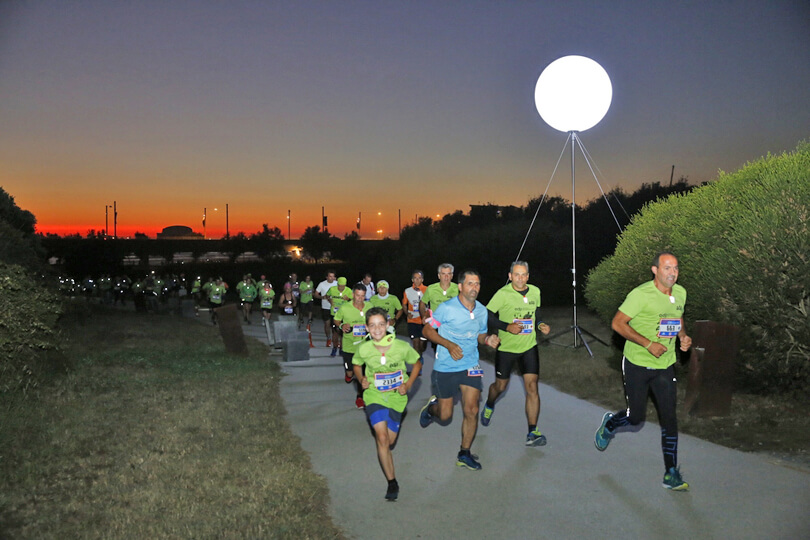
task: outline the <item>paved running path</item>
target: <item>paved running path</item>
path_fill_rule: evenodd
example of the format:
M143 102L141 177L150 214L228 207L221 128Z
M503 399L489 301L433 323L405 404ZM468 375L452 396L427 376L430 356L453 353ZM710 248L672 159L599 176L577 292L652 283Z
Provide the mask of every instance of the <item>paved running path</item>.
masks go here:
M355 408L353 387L344 383L340 358L329 357L320 320L313 324L314 349L310 349L310 360L284 363L281 390L292 429L299 436L316 472L327 478L332 501L331 512L336 523L352 538L492 539L611 537L615 538L810 538L810 472L758 455L738 452L688 436L680 436L679 453L682 473L691 486L690 492L672 492L661 487L663 472L658 425L649 423L638 433L619 434L604 454L595 450L592 437L604 411L596 406L541 384L541 429L550 441L546 447L525 448L524 397L521 380L513 375L508 393L498 402L490 427L480 427L473 448L484 468L476 473L454 465L460 441L461 409L457 404L451 425L420 428L417 414L430 395L429 376L432 365L429 353L425 353L425 374L415 386L394 454L400 497L394 504L382 499L387 485L377 462L374 441L363 412ZM262 339L262 325L245 326L246 334ZM484 388L494 379L493 367L485 366Z

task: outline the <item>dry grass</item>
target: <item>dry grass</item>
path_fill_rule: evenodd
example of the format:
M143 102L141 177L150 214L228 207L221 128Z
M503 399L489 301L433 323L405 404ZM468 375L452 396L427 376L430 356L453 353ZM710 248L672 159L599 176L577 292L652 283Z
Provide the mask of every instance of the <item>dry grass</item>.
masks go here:
M18 538L341 538L341 533L328 518L328 491L325 480L311 472L309 461L286 423L278 389L279 369L259 343L249 343L251 354L246 358L228 356L212 328L169 317L144 317L129 313L95 313L82 325L76 325L66 331L68 353L78 365L74 372L7 410L0 425L0 535Z
M728 417L704 418L687 414L682 407L686 390L687 368L679 365L678 406L679 431L729 447L747 451L764 452L810 469L810 415L807 411L810 404L807 396L766 396L737 392L733 396L731 413ZM574 349L555 345L542 345L540 351L541 359L540 380L562 391L603 406L608 410L619 410L625 406L620 366L621 354L615 347L607 347L589 340L594 354L592 359L583 348ZM578 324L607 342L611 342L611 330L591 313L580 309L578 313ZM552 333L571 327L572 314L570 309L545 309L544 320L552 326ZM556 344L573 345L573 331L553 339ZM650 399L647 418L655 422L657 417Z

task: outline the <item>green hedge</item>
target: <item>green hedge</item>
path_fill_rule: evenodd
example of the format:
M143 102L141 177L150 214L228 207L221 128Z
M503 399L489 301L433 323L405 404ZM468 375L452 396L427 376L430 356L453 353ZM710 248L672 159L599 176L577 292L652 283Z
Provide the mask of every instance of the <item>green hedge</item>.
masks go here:
M769 155L730 174L720 173L717 180L688 194L678 195L647 205L622 234L614 255L605 259L587 277L585 295L590 305L606 320L611 318L627 293L638 284L651 278L650 262L656 251L669 250L678 255L681 274L679 280L688 292L686 324L705 319L731 323L741 326L741 348L738 360L738 370L747 386L754 389L810 390L810 290L808 212L810 205L810 143L801 142L794 151L777 156Z
M24 394L37 385L44 371L52 372L54 359L58 356L56 344L57 338L54 328L62 310L61 299L47 286L21 266L8 264L0 262L0 344L0 394L21 392Z

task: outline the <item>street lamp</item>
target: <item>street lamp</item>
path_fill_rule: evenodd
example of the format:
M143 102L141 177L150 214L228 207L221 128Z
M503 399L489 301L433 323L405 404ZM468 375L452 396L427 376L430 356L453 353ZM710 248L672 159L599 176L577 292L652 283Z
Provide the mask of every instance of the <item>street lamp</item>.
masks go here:
M356 224L357 229L359 235L360 233L362 221L362 212L359 212ZM377 217L381 217L382 213L381 211L377 211ZM380 233L379 229L377 232Z
M108 217L110 208L113 208L113 205L105 205L105 233L104 235L106 240L109 236L108 232L109 228L109 221Z

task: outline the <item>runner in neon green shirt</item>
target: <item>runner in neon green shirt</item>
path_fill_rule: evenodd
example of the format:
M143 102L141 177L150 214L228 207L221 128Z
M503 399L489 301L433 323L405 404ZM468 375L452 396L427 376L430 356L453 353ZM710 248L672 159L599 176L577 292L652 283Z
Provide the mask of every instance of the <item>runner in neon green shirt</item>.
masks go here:
M311 325L313 317L312 308L313 310L313 300L314 284L311 279L311 276L307 275L304 280L299 285L300 298L299 309L299 325L303 323L305 315L307 319L307 326Z
M259 303L263 318L262 320L263 325L267 326L270 322L274 305L275 292L270 282L262 279L263 285L258 289Z
M396 478L391 448L394 446L400 430L402 416L408 401L408 393L421 368L420 355L404 341L397 340L393 334L387 333L388 318L384 309L380 307L371 307L366 314L366 325L370 339L361 343L353 359L354 375L364 390L365 410L368 420L374 431L379 462L388 483L385 499L396 500L399 492L399 486ZM412 378L407 375L407 364L413 365Z
M237 286L237 290L239 293L245 323L251 324L250 317L253 303L256 299L258 295L258 291L256 285L251 276L247 274L242 281Z
M423 322L427 323L432 314L439 305L448 300L457 296L459 292L457 284L453 282L454 266L448 263L444 263L438 266L438 274L439 282L429 285L421 299L419 305L419 309Z
M209 308L211 316L211 321L215 326L217 323L217 316L214 310L224 304L224 298L227 291L227 286L223 281L221 277L218 277L208 291L208 296Z
M536 286L528 284L529 274L528 262L516 261L510 266L509 278L510 282L498 290L487 305L490 328L497 328L501 342L496 354L495 368L496 378L489 388L486 402L481 414L481 425L488 426L491 420L497 399L507 389L511 376L513 365L517 364L523 379L526 397L525 410L528 427L525 446L541 446L546 444L546 438L537 427L541 403L538 390L539 360L536 329L547 335L551 329L548 325L539 321L539 310L541 303L541 292Z
M388 282L384 280L377 281L377 289L378 293L373 296L369 301L373 306L385 309L388 315L389 327L389 332L396 333L395 327L403 312L403 307L400 301L396 296L389 294L389 286Z
M337 284L328 289L325 296L330 305L330 313L333 321L332 328L332 350L330 356L336 356L342 345L342 333L334 323L334 316L342 305L347 302L351 302L352 298L352 291L346 286L347 280L344 276L337 279Z
M365 301L365 286L359 283L352 288L352 301L341 305L334 317L336 325L344 335L341 354L345 372L344 380L348 383L352 381L353 372L352 363L353 356L360 343L365 339L367 332L365 325L365 312L373 306ZM356 399L355 403L358 408L363 408L362 390L359 380L355 378Z
M661 442L665 472L662 487L676 491L686 491L690 486L682 479L677 462L678 436L676 409L677 397L676 378L674 369L676 338L680 340L680 351L688 352L692 341L684 330L683 317L686 300L686 290L676 283L679 273L678 259L671 252L661 252L654 258L651 268L654 279L635 288L628 295L613 318L612 329L626 339L622 364L627 408L615 413L605 412L593 439L598 451L605 451L618 428L639 425L645 420L648 395L652 392L661 430Z

